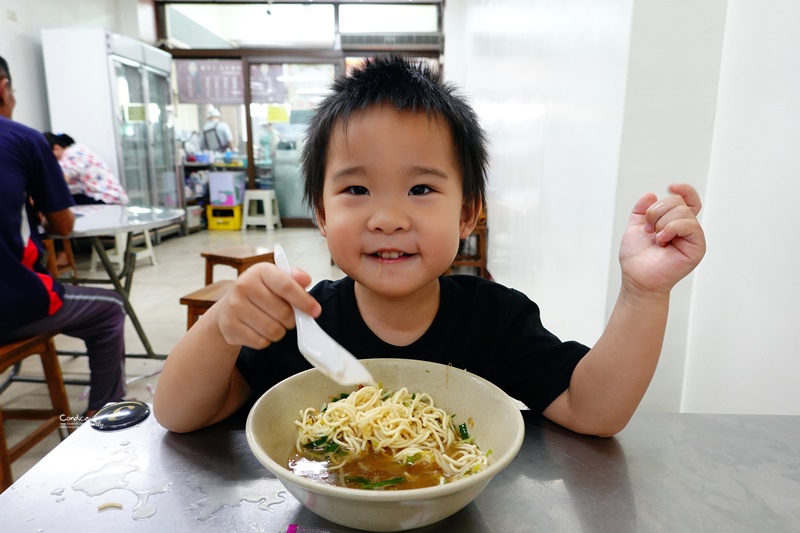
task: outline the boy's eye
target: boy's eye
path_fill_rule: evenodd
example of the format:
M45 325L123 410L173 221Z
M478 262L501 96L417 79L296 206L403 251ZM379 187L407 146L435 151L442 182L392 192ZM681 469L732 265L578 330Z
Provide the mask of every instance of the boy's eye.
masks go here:
M426 185L416 185L409 190L409 195L424 195L432 192L432 188Z
M350 194L357 195L364 195L368 194L368 190L365 187L361 186L350 186L346 188L346 192Z

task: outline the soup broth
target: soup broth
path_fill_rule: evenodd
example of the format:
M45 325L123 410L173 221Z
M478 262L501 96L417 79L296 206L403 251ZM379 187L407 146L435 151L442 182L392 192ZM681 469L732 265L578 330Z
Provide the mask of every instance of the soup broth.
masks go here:
M307 450L300 452L293 449L288 461L288 468L296 474L319 482L351 488L373 490L397 490L421 488L435 486L446 482L448 477L435 461L420 460L415 462L398 461L388 452L370 452L351 459L340 468L331 469L332 463L326 458Z

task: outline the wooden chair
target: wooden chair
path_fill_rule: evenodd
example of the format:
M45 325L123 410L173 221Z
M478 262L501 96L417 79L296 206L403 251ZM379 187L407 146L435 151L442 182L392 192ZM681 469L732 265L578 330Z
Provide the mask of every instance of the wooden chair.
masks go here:
M479 276L489 279L487 266L488 228L485 222L482 224L478 224L467 239L463 239L460 244L459 251L447 273L450 274L453 268L463 266L476 268ZM467 241L471 238L475 238L475 246L472 250L472 245Z
M187 331L196 323L200 316L206 312L211 306L222 298L230 289L234 282L231 280L222 280L210 284L181 298L179 303L187 306L188 317L187 322Z
M274 254L272 250L264 247L249 245L238 245L216 250L201 252L201 256L205 258L206 262L205 279L205 284L210 285L213 281L213 267L218 264L230 266L237 270L237 276L254 264L261 262L269 262L274 263Z
M71 271L71 278L78 278L77 269L70 241L69 239L62 239L64 253L67 261L67 265L59 265L53 239L42 239L47 253L47 268L53 278L59 278L64 272Z
M53 339L55 332L35 336L0 346L0 374L32 355L40 355L43 369L52 405L52 409L4 409L0 406L0 493L13 483L11 464L54 431L59 430L62 426L62 416L70 416L71 412ZM4 424L5 419L34 420L45 421L15 445L8 449ZM8 385L7 381L0 389L1 393ZM67 424L66 431L71 432L72 428Z

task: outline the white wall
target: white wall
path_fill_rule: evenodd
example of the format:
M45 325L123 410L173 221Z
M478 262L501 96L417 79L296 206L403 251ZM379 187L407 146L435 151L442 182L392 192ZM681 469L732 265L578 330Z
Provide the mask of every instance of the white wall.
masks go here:
M630 210L641 195L649 190L663 196L670 181L692 183L704 197L713 137L717 90L725 25L727 0L636 0L633 9L622 140L619 156L613 241L614 249L610 257L610 276L608 280L607 315L611 313L620 285L620 270L617 258L619 244L628 221ZM677 411L680 407L685 362L690 303L694 277L690 276L678 284L672 292L668 325L659 366L642 404L643 409Z
M50 130L41 44L41 29L71 27L108 29L117 33L140 39L154 36L152 3L148 0L0 0L0 55L8 61L11 71L17 99L13 119L41 131ZM75 76L80 76L81 67L80 58L75 58Z
M463 0L447 2L445 16L445 76L463 87L490 133L492 165L489 187L490 272L499 281L525 292L542 306L545 326L561 337L593 344L604 328L609 259L612 243L615 186L621 134L632 0L491 1Z
M798 352L800 345L800 237L797 204L800 197L800 65L800 3L793 0L729 0L718 97L717 116L706 197L704 222L710 250L696 277L692 305L682 410L695 412L800 414L800 358Z
M800 358L795 356L800 339L800 281L800 248L794 204L800 190L800 73L796 62L800 52L800 4L791 0L633 0L626 2L531 0L449 0L446 5L446 77L464 87L492 136L493 167L490 188L490 271L498 281L519 288L541 304L545 325L560 336L592 344L601 330L619 289L618 244L632 205L642 193L651 190L662 195L669 181L686 181L696 185L704 199L703 222L710 242L707 255L695 274L675 287L661 364L640 409L800 414L800 398L795 381L800 372Z

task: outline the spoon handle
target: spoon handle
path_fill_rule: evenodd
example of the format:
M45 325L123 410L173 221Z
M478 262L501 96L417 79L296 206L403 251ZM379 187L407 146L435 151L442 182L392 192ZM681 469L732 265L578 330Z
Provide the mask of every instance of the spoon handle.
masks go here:
M293 307L296 324L298 348L300 352L310 363L332 379L342 385L374 385L374 380L364 365L355 357L340 345L323 330L311 316ZM282 271L288 274L292 271L285 253L282 247L276 244L274 248L274 257L276 266Z

